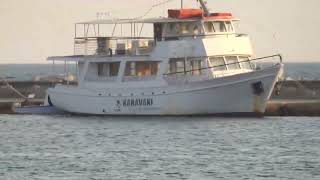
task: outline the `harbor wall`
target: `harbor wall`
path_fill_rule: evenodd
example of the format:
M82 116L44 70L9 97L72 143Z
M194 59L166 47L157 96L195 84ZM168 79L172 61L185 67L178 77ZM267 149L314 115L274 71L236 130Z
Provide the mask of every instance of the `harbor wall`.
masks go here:
M277 83L271 98L268 104L265 115L268 116L320 116L320 81L283 81Z

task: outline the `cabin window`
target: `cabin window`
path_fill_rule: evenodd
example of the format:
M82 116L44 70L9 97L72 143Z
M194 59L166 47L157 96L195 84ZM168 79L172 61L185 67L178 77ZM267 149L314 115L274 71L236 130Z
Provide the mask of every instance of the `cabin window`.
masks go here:
M185 63L186 65L185 60L185 58L173 58L175 59L170 59L169 66L170 66L169 69L170 72L168 73L177 73L177 75L182 74L184 74L185 69L186 71Z
M180 34L180 31L181 27L180 23L176 23L175 25L174 34Z
M159 23L155 23L154 26L154 37L155 41L162 41L162 34L163 28L163 24Z
M214 29L215 32L227 32L227 30L225 26L225 23L222 21L215 21L213 22L212 22Z
M126 63L125 76L136 76L136 68L135 67L136 63L134 62L128 62Z
M140 77L149 76L156 76L158 72L159 66L159 62L142 61L140 62L128 62L126 63L125 76L136 76Z
M188 23L182 23L181 26L181 34L189 34L190 33L189 29L190 31L190 27Z
M193 59L195 58L185 60L185 58L174 58L169 60L169 69L168 73L174 75L181 76L186 74L191 75L200 75L204 72L203 71L201 68L205 67L205 61L204 61L200 59Z
M209 58L210 62L212 68L213 67L212 69L215 71L223 71L227 69L225 63L224 58L222 57L211 57Z
M214 28L213 24L211 23L213 22L205 22L204 26L205 24L205 28L206 32L207 32L211 33L215 31Z
M196 24L193 29L193 33L194 35L198 35L199 33L199 28Z
M237 56L226 56L225 59L226 57L227 66L229 70L233 70L240 69L240 65L239 65Z
M90 64L89 62L88 68L85 75L85 80L96 81L112 81L116 80L117 77L119 72L120 62L91 62Z
M231 22L230 21L226 21L225 23L227 32L234 32L234 30Z
M198 35L203 33L203 31L201 27L202 26L198 26L200 25L196 23L193 23L192 28L193 35Z
M242 69L252 69L251 66L249 59L249 57L245 56L239 56L239 61Z
M234 29L232 24L231 21L215 21L211 22L206 22L204 23L205 31L209 33L218 32L234 32Z
M106 77L117 76L119 71L120 63L120 62L104 63L105 62L101 63L97 63L97 73L99 77Z
M168 23L168 27L167 32L169 34L174 33L175 29L175 24L173 23Z
M165 34L166 40L177 40L179 35L198 35L202 33L203 32L201 27L195 22L182 22L178 23L168 23L166 26Z
M167 23L165 33L165 35L174 36L178 35L176 34L179 33L179 28L178 30L176 29L180 27L176 27L177 23Z
M202 68L201 70L202 66L202 62L204 61L198 59L196 60L191 60L190 62L191 70L191 74L194 75L201 75L202 73Z

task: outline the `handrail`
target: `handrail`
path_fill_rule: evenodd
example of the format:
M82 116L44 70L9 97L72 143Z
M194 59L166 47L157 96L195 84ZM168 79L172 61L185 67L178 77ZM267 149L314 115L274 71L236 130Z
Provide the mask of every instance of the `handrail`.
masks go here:
M151 37L119 37L115 36L109 37L102 36L99 36L95 37L75 37L74 40L80 40L91 39L106 38L108 40L124 40L129 39L130 41L130 39L134 40L143 39L153 40L155 38Z
M185 74L189 72L200 71L200 70L211 69L219 67L221 67L229 65L242 63L247 62L258 61L258 60L270 58L275 57L279 57L280 63L284 62L283 61L282 55L280 54L276 54L274 55L268 56L252 59L251 59L244 61L232 63L229 63L221 65L213 66L202 68L197 69L193 70L184 71L168 73L162 74L165 75L182 74L182 73Z
M239 37L248 36L247 34L231 32L216 32L214 33L198 34L187 34L173 35L169 35L163 36L163 39L164 41L177 40L180 38L190 38L188 37L196 38L194 37L204 38L208 37L208 38L224 36L234 36Z
M216 32L214 33L196 34L188 34L172 35L168 35L163 37L164 40L172 38L177 38L194 37L210 37L226 35L227 36L231 35L235 35L236 37L247 36L247 34L231 32ZM108 40L123 40L130 39L134 40L139 39L147 39L152 40L155 38L151 37L127 37L121 36L123 37L111 36L89 36L87 37L77 37L73 38L76 40L91 39L105 38Z

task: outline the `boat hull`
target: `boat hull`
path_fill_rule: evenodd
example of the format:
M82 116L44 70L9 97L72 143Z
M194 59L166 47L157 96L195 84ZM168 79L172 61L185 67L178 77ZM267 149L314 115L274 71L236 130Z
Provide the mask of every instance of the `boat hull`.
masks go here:
M155 88L151 87L145 87L130 89L89 90L80 87L60 86L55 87L48 90L51 103L56 107L67 112L79 114L106 115L242 115L246 116L251 115L262 115L265 110L267 102L271 95L274 86L283 67L282 63L269 68L248 73L196 82L188 82L180 83L169 82L167 86L159 87Z

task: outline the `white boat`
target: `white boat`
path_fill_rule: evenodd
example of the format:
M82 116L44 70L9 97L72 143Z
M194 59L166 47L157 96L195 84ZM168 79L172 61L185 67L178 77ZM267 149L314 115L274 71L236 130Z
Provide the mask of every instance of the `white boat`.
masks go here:
M102 19L75 24L75 55L71 56L49 57L48 60L57 61L73 61L77 63L78 75L78 85L61 85L48 89L49 100L55 107L68 112L78 114L107 115L220 115L262 115L265 111L266 105L271 95L274 86L283 69L282 59L280 55L273 55L259 58L255 58L249 36L244 34L238 34L235 30L234 23L238 21L231 13L210 13L204 2L200 0L201 9L184 9L168 10L168 18ZM275 62L264 68L257 68L256 62L267 59L278 60L279 57L279 62ZM143 36L146 30L150 30L154 34L150 37Z

